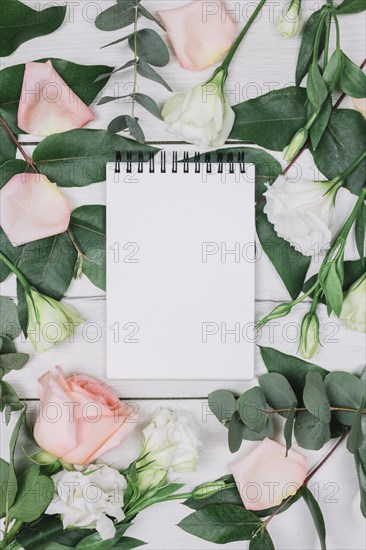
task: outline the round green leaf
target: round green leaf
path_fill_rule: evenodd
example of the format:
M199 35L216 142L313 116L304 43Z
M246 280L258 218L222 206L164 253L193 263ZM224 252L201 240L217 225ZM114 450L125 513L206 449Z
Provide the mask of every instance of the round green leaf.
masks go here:
M169 61L169 53L166 45L158 33L151 29L142 29L136 32L136 51L139 58L142 58L145 62L155 66L161 67L167 65ZM135 42L134 35L128 37L129 46L133 52L135 48Z

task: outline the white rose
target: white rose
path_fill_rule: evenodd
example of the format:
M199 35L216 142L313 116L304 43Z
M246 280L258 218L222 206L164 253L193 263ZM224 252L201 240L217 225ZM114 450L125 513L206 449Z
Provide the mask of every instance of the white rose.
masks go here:
M222 146L228 137L234 124L235 115L227 100L223 87L225 76L224 71L219 71L215 77L210 81L195 87L187 94L179 93L168 99L162 110L162 115L168 126L168 130L183 140L203 148Z
M277 235L285 239L298 251L304 255L311 256L325 249L331 241L332 237L331 227L334 221L335 211L335 197L340 185L333 186L335 182L316 182L308 180L303 180L295 183L287 181L284 177L280 177L265 191L266 203L264 209L269 221L273 224ZM332 185L333 189L329 191Z
M175 472L187 472L195 470L199 454L198 450L200 445L197 425L193 416L189 411L183 410L174 411L167 408L159 407L156 412L151 423L143 430L144 438L144 446L141 454L143 458L138 464L139 468L145 466L139 475L139 488L144 491L150 487L158 485L165 477L170 468Z
M113 538L116 532L115 526L111 518L115 518L119 521L123 521L124 515L122 508L123 504L123 492L126 487L126 479L115 469L105 465L95 464L78 471L68 471L64 470L52 476L55 487L55 496L45 513L49 515L60 514L64 529L71 527L76 527L96 529L103 540Z
M354 283L344 295L344 299L340 318L345 320L347 328L366 333L366 274L364 274Z
M277 27L279 31L284 37L289 38L293 37L297 35L301 32L303 24L301 13L301 4L300 0L294 0L285 7L279 20Z

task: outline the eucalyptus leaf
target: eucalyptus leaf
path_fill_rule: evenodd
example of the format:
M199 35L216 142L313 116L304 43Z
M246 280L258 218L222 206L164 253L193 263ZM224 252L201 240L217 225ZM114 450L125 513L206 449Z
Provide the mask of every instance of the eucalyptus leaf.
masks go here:
M269 221L263 210L264 205L262 204L256 208L256 227L257 233L261 246L278 273L286 287L292 299L295 299L300 293L306 277L307 272L311 262L311 257L303 255L292 247L288 241L278 236L273 225Z
M258 433L262 431L266 426L268 414L264 411L268 409L265 397L260 387L256 386L243 393L237 401L237 409L243 423L250 429Z
M359 451L354 456L355 460L355 464L357 476L359 484L360 494L360 508L363 515L366 519L366 474L361 462ZM363 451L365 454L366 449L364 446Z
M136 117L125 115L125 118L127 126L131 135L138 143L143 144L145 143L145 137L142 129Z
M294 423L296 412L296 403L295 403L293 404L292 404L289 412L288 413L284 428L284 436L286 444L286 458L288 454L288 452L291 448L292 444L292 436Z
M216 417L219 421L225 424L232 416L236 409L236 399L232 392L225 390L218 390L213 392L208 395L208 404L211 411Z
M143 107L157 118L161 120L163 120L160 110L156 102L150 97L145 94L141 93L135 93L133 97L134 97L135 101Z
M202 539L219 544L225 544L231 542L242 540L250 540L256 530L260 527L261 523L260 519L252 512L247 510L243 507L230 504L213 504L196 511L185 518L179 523L179 527L185 531Z
M128 128L127 119L127 115L120 115L112 120L109 124L108 127L108 131L115 133L117 133L125 130Z
M347 439L347 448L351 453L355 454L362 445L364 440L363 436L362 427L362 415L366 414L365 405L365 398L363 398L360 406L356 413L355 412L350 432Z
M140 58L137 63L137 71L139 75L143 77L153 81L161 85L171 92L173 91L167 82L151 67L144 59Z
M337 6L336 10L338 14L349 14L358 13L366 10L366 5L365 0L344 0Z
M139 14L148 19L156 23L162 30L166 31L166 30L164 26L159 19L158 19L142 5L137 2L139 1L135 0L135 3L139 5Z
M267 437L273 440L274 436L274 428L273 415L268 413L267 421L262 431L258 432L251 430L248 426L244 425L243 434L243 439L251 441L261 441Z
M313 13L306 22L302 35L302 39L297 62L296 73L296 85L299 86L307 73L312 60L316 31L325 8L324 5L321 9ZM325 44L325 28L323 27L321 34L319 46L319 56L322 52Z
M366 393L366 381L359 378L347 372L330 372L325 378L325 385L327 394L330 402L333 407L352 409L356 411L358 410ZM355 413L351 412L337 411L332 412L338 420L343 424L348 426L352 426Z
M239 414L236 410L232 416L229 422L228 427L228 442L230 453L234 453L239 450L243 439L243 424Z
M235 119L234 125L229 138L234 139L247 140L266 148L277 151L283 150L289 143L296 132L306 124L307 119L305 106L306 98L306 91L304 88L292 87L287 87L282 89L273 91L253 99L234 105Z
M92 183L104 181L106 177L106 163L115 161L115 150L131 151L133 161L137 161L139 152L145 152L147 161L149 152L156 153L159 149L137 143L131 140L104 130L78 129L52 135L44 139L34 150L33 158L38 169L52 181L63 187L84 186Z
M3 353L1 350L0 361L0 370L6 374L12 370L19 370L23 368L29 359L29 355L25 353Z
M124 99L128 97L131 97L131 94L125 94L127 95L117 96L118 97L112 96L104 96L98 103L98 105L102 105L110 102L114 102L120 99ZM111 130L109 131L114 131L112 130Z
M249 546L249 550L275 550L273 542L267 529L266 528L262 528L256 532L251 539Z
M15 339L20 333L21 329L19 324L18 315L18 310L16 304L9 298L0 295L0 334L7 336L12 339Z
M318 503L309 489L305 485L302 489L302 495L309 509L313 519L319 538L322 550L326 550L326 530L323 516L320 508Z
M72 213L70 223L70 227L83 254L82 265L82 271L91 281L95 285L99 288L105 290L106 286L106 207L103 205L86 205L75 209Z
M263 392L268 403L274 410L283 409L292 409L293 404L297 405L297 398L286 378L282 374L271 372L263 375L259 377L259 383L260 387ZM280 412L281 416L288 417L289 412Z
M10 337L3 334L0 337L1 342L0 349L0 355L7 354L12 354L16 352L16 350L15 345L13 341ZM1 356L0 359L1 361Z
M137 31L136 38L133 34L128 37L128 42L131 49L133 52L135 49L135 41L136 43L136 52L138 57L143 59L146 63L160 67L167 65L169 61L169 53L166 45L158 33L152 29L145 28Z
M51 33L60 27L65 17L66 11L66 6L57 6L49 7L41 11L32 9L18 0L7 0L0 3L0 27L1 33L0 52L0 56L9 56L23 43L37 37L46 35Z
M116 4L109 7L105 10L99 13L95 21L95 24L98 29L104 31L114 31L125 27L133 23L135 19L136 5L133 0L123 0L123 2L120 1Z
M19 487L16 498L9 512L11 517L29 523L36 520L45 512L53 497L54 493L54 484L52 479L40 473L40 467L37 465L32 465L19 477Z
M330 403L326 392L324 380L321 374L317 372L311 371L307 373L303 396L304 403L308 411L322 422L329 423L331 419Z
M344 64L343 69L340 80L340 88L345 94L355 98L362 98L366 97L366 76L361 68L359 67L350 59L343 53Z
M330 427L328 423L321 422L317 418L307 411L299 411L296 417L294 429L294 434L298 444L305 449L314 450L318 450L323 447L324 444L328 442L331 436Z
M318 168L325 177L332 179L341 173L351 165L363 152L366 148L366 121L361 114L352 109L338 109L331 114L328 125L316 150L312 150L313 156L316 164ZM363 187L366 177L366 158L359 165L353 173L346 178L346 187L353 193L358 195Z

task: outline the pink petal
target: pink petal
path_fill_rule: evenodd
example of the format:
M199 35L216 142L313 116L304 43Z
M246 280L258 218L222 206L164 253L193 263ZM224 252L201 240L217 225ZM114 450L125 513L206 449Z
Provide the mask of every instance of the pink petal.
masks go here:
M286 458L286 448L273 440L266 438L249 453L231 464L231 469L245 507L249 510L263 510L278 505L285 498L290 495L295 494L302 485L307 474L308 464L305 456L291 449L290 449Z
M357 110L366 118L366 98L353 98L352 100L355 108Z
M177 57L182 67L189 70L201 70L211 65L223 57L234 41L236 29L236 23L226 9L225 3L218 0L195 0L181 7L164 10L157 12L168 32L168 36Z
M98 458L124 442L136 427L138 420L133 408L126 405L124 409L123 408L113 416L103 416L94 418L83 416L77 420L78 444L71 452L63 456L63 460L70 463L80 465L91 463Z
M19 245L64 232L68 227L70 219L70 207L66 198L55 184L51 182L43 175L31 173L21 173L13 176L0 191L0 223L10 242L14 245Z
M45 63L30 62L26 63L20 100L18 110L18 126L22 131L39 136L47 136L52 134L83 127L96 117L91 110L70 88L53 68L51 61Z

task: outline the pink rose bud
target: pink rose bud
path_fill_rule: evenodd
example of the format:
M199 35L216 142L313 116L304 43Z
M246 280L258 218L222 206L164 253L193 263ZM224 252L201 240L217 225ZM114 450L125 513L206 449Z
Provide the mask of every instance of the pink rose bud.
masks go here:
M353 104L356 110L358 110L366 119L366 98L352 98Z
M22 131L38 136L45 136L83 127L96 117L88 106L76 95L55 70L50 60L44 63L32 62L26 63L21 94L18 111L18 126Z
M177 8L161 10L158 13L167 30L169 39L181 66L189 70L201 70L211 65L223 57L234 41L236 30L236 23L226 9L225 3L218 0L195 0L185 5Z
M49 371L39 379L40 414L37 419L34 430L34 437L41 448L66 463L85 466L123 443L132 432L137 424L138 417L133 406L119 401L118 397L105 385L93 377L81 375L74 375L66 379L61 368L56 366L58 372L55 376Z
M235 480L246 510L264 510L280 504L284 498L295 494L302 485L307 474L308 464L305 456L291 449L290 449L286 458L286 447L270 439L266 438L250 452L230 465Z
M68 227L70 219L70 207L68 201L56 184L51 182L44 175L32 173L21 173L13 176L0 191L0 215L1 225L9 240L14 245L20 245L64 232Z

